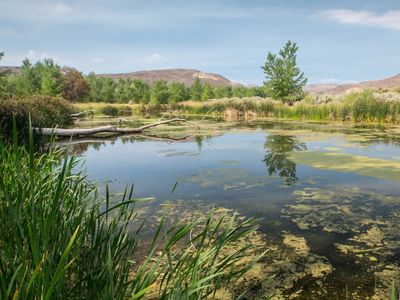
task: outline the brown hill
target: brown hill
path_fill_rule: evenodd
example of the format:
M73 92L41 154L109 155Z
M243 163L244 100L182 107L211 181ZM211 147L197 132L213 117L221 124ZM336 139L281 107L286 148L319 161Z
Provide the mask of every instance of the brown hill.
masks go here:
M3 73L4 72L8 74L11 74L15 75L20 73L21 67L15 66L0 66L0 73Z
M164 80L169 83L176 82L180 82L186 85L191 85L197 77L203 83L208 83L214 86L240 86L240 84L233 82L222 76L217 74L212 73L208 73L193 69L166 69L164 70L155 70L141 71L129 73L111 74L99 74L96 76L103 77L107 77L115 79L119 78L132 79L139 79L144 81L150 84L157 80Z
M365 81L360 83L348 84L337 85L333 84L317 84L309 85L305 90L311 93L318 94L338 94L336 95L348 93L354 91L361 91L367 89L391 89L395 88L400 87L400 74L389 78L379 80Z

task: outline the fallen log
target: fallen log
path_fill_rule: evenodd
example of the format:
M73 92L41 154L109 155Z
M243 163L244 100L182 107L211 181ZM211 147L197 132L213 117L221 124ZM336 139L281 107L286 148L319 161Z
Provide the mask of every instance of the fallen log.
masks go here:
M129 134L141 133L147 129L161 125L172 123L179 123L177 122L193 125L199 128L198 124L179 118L173 118L175 119L166 120L144 125L140 127L134 128L118 128L111 125L99 127L83 129L73 129L51 128L34 128L34 131L39 134L46 136L55 136L72 137L89 135L93 135L99 133Z

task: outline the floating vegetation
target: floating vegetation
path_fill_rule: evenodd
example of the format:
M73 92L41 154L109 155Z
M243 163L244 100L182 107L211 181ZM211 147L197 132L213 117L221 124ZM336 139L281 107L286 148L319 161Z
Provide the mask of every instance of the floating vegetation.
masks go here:
M342 242L335 243L337 250L343 255L353 257L354 261L367 267L367 271L376 277L375 295L373 299L385 299L378 297L386 295L394 279L400 280L400 265L396 263L400 244L400 225L398 221L400 217L400 197L352 188L343 188L337 187L328 189L307 188L293 192L297 197L296 204L287 206L283 211L284 215L290 218L302 230L316 229L331 233L344 234L347 238Z
M222 252L228 254L246 244L253 244L252 255L246 255L239 264L248 264L259 254L265 252L263 258L234 285L227 289L218 291L219 299L236 299L244 290L248 290L243 299L256 299L262 296L274 296L270 299L288 299L289 296L294 295L305 298L327 295L326 284L326 278L334 269L325 257L312 253L308 244L304 237L298 236L285 231L277 241L258 231L251 234L239 240L237 244L226 247ZM195 220L200 223L207 218L207 212L214 207L199 200L177 200L175 201L166 201L160 206L144 208L146 213L141 214L141 218L146 219L148 224L156 224L163 214L168 216L167 222L172 224L182 222L189 222ZM218 207L213 210L214 217L219 218L225 214L232 215L236 213L228 208ZM304 282L313 287L304 291L302 287ZM240 221L246 219L238 214L236 220ZM194 237L197 231L192 231Z
M357 156L349 154L330 152L306 151L299 152L292 152L289 157L298 164L305 164L314 167L314 168L330 170L341 172L353 172L365 176L369 176L377 178L393 180L400 180L400 161L386 160L377 158L373 158L365 156Z

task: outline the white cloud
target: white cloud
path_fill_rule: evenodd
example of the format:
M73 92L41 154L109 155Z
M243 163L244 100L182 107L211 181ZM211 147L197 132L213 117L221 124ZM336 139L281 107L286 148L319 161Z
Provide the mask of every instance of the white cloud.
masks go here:
M319 18L330 20L345 24L351 24L385 28L396 30L400 30L400 10L390 10L381 14L369 11L363 10L332 9L330 10L325 10L318 13L315 15Z

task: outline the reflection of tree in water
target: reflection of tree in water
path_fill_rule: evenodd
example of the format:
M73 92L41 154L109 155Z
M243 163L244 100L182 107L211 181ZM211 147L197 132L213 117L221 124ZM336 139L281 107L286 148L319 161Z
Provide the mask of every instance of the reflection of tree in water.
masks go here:
M210 144L211 138L211 136L205 136L197 135L196 134L195 139L196 144L197 142L198 150L201 151L204 145L204 143L206 143Z
M301 151L306 150L306 145L293 136L269 135L266 139L264 146L266 153L265 157L263 161L267 168L268 172L270 176L276 174L282 177L286 178L286 183L290 185L298 181L298 177L296 175L296 163L287 158L289 152L294 151Z

